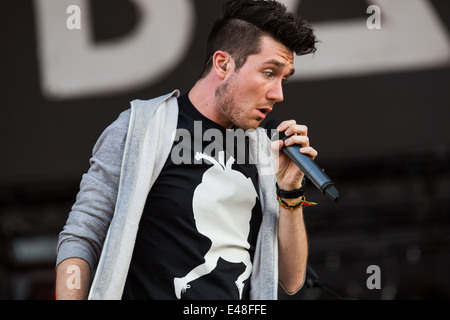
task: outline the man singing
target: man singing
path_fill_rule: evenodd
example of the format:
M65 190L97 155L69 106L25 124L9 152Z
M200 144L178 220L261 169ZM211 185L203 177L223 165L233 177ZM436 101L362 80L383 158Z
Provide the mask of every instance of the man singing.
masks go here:
M302 186L304 174L280 149L285 145L301 144L300 152L315 158L318 152L309 145L306 127L291 120L282 122L277 129L290 138L272 142L260 125L277 103L283 101L283 83L294 74L294 56L315 52L316 38L307 23L276 1L252 0L229 0L224 5L221 17L215 23L208 38L204 69L199 79L188 92L181 94L177 91L149 100L134 100L130 109L125 111L102 134L94 147L90 168L81 181L80 190L58 242L56 299L229 299L277 299L279 284L289 294L294 294L301 288L305 280L308 251L307 235L302 212L306 203ZM253 133L232 148L227 134L237 129ZM80 287L67 286L68 269L74 266L79 270ZM236 154L243 143L248 150L243 158ZM225 137L219 140L217 132Z

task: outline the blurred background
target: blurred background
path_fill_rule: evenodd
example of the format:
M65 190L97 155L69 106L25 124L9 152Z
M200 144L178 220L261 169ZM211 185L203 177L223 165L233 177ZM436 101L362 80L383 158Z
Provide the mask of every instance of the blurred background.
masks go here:
M308 199L320 203L317 207L308 208L305 216L310 244L309 273L305 287L293 297L280 293L280 299L316 300L333 299L450 299L450 114L449 110L450 54L450 2L446 0L340 0L284 0L289 9L297 12L313 26L320 41L317 53L296 59L296 74L285 87L285 101L275 107L273 118L294 119L308 126L311 143L319 152L317 160L340 190L340 200L335 203L317 192L310 182L307 188ZM224 1L190 0L20 0L0 2L1 53L0 135L2 140L0 163L0 299L23 300L54 299L55 244L77 194L82 174L88 169L92 148L101 132L125 110L132 99L149 99L176 89L186 92L199 76L203 64L206 37ZM379 268L375 275L371 265Z

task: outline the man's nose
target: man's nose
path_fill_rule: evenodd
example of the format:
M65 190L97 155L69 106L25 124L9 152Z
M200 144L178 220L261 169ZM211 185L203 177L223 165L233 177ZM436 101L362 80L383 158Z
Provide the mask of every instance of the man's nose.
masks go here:
M282 83L281 81L278 81L274 82L268 93L268 99L269 99L275 102L282 102L284 99Z

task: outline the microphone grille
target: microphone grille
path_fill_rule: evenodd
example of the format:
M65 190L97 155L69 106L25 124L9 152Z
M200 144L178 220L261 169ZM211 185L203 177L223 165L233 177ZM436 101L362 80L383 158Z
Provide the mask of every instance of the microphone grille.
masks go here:
M275 129L283 122L277 119L270 119L265 125L264 127L269 138L273 141L279 140L285 137L284 134L285 133L280 133Z
M281 124L281 121L277 119L271 119L266 123L265 128L266 129L268 130L275 129Z

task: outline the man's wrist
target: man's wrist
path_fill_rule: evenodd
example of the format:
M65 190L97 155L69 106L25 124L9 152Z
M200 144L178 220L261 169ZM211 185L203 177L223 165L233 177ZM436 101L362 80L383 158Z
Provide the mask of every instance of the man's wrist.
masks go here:
M285 199L296 199L301 197L304 196L304 193L305 179L303 178L301 185L299 188L288 189L284 189L279 186L277 182L276 185L276 192L278 197Z

